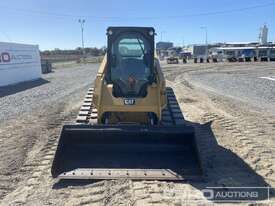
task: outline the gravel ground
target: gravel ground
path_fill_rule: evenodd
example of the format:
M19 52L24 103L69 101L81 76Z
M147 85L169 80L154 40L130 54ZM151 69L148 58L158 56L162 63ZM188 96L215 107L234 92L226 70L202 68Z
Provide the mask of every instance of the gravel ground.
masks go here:
M81 89L85 90L95 77L97 71L98 65L96 64L86 65L78 66L70 68L65 68L56 70L52 73L47 74L42 76L42 79L31 82L28 82L8 87L0 88L0 122L8 120L33 111L38 109L42 109L48 105L57 104L61 101L62 103L62 97L67 96L73 93L77 90ZM20 91L22 88L27 90Z
M211 72L204 73L204 72L199 73L189 74L190 80L198 86L200 86L219 94L238 99L247 103L253 106L261 108L267 112L272 112L270 113L275 114L275 81L265 79L260 77L270 77L275 76L275 63L271 63L267 65L259 65L255 68L252 68L256 66L248 63L245 69L236 71L234 67L232 69L232 65L227 65L222 71L214 70Z
M201 190L207 187L275 187L275 141L274 137L275 129L274 115L267 111L259 112L258 108L239 100L235 94L230 97L225 93L212 91L208 81L203 81L206 75L207 79L212 74L220 81L221 76L225 78L224 83L231 85L226 74L230 72L239 81L238 77L242 72L254 74L260 69L268 68L262 71L265 77L272 63L250 64L212 64L162 65L167 81L167 85L173 88L186 119L196 129L196 137L202 161L202 166L205 173L205 180L201 182L132 181L126 180L85 182L58 181L51 177L50 170L61 127L65 122L74 120L82 100L91 81L94 77L96 65L80 66L57 70L53 73L43 77L47 82L20 92L5 91L11 95L0 98L1 105L5 103L5 107L1 107L6 113L5 117L1 117L0 132L0 195L1 205L64 205L68 206L83 205L105 205L103 206L130 205L140 206L147 205L211 205L219 203L202 198ZM266 202L266 197L256 203L242 203L244 205L275 205L274 198L275 194L272 189L270 194L271 202ZM241 203L228 203L222 205L240 205ZM19 105L20 109L13 111L15 105ZM24 99L25 105L20 105L21 99ZM249 82L250 76L244 80ZM44 93L44 88L50 90ZM253 95L247 99L252 100ZM16 114L20 112L20 117Z
M49 74L43 75L41 79L35 81L22 83L21 84L0 88L0 150L0 198L5 195L16 186L22 177L29 174L29 168L21 169L28 164L28 158L32 162L45 146L52 134L52 129L60 126L62 121L71 121L70 117L77 111L87 90L93 83L98 66L97 64L90 64L88 65L78 65L68 68L60 68Z

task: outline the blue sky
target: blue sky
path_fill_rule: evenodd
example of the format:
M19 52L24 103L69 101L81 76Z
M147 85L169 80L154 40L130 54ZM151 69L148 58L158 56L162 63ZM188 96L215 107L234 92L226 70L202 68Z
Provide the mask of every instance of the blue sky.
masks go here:
M208 0L198 0L194 1L178 0L161 1L147 0L82 0L75 1L65 0L10 0L8 1L2 1L0 5L0 16L1 20L0 35L0 41L8 41L33 44L39 44L41 50L57 48L75 48L81 45L80 25L77 20L81 17L86 19L84 35L85 37L85 46L93 47L94 46L100 47L106 44L106 40L105 31L108 26L154 26L158 35L155 40L160 40L160 33L163 32L163 40L168 41L172 41L177 45L187 44L198 43L202 43L206 40L204 32L200 27L205 25L208 29L208 36L209 42L246 41L256 41L259 33L259 27L266 23L269 29L269 41L275 41L275 0Z

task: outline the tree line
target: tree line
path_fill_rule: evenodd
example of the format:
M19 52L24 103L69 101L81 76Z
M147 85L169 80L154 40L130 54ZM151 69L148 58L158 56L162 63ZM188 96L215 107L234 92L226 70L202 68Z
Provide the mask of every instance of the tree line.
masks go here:
M106 51L106 47L99 48L95 47L91 47L84 48L84 50L80 47L77 48L73 50L65 50L59 49L57 48L53 50L49 50L41 51L41 54L44 56L61 55L81 55L83 54L93 56L100 56L104 55Z

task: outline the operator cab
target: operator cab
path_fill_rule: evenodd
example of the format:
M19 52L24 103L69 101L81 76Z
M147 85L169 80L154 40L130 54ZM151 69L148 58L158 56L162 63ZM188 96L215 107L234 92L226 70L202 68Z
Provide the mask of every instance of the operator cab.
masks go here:
M154 74L154 36L155 32L153 28L149 27L109 27L107 30L108 41L107 52L107 68L106 79L107 83L113 84L113 96L118 97L145 97L147 94L147 86L153 83L155 79Z

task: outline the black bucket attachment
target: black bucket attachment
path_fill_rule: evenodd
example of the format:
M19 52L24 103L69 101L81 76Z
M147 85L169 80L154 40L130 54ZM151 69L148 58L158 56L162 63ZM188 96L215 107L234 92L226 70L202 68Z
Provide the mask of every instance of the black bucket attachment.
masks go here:
M53 178L68 179L118 179L122 178L135 179L170 180L193 180L202 178L202 171L199 157L193 128L185 126L165 126L109 125L65 125L62 130L61 135L51 170Z

